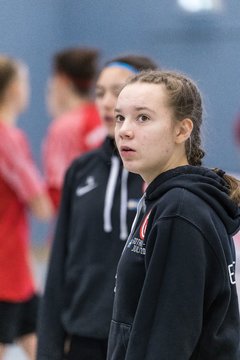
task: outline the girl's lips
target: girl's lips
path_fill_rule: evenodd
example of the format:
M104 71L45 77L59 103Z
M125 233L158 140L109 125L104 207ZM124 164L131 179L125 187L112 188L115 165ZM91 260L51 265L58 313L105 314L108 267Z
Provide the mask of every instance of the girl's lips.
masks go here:
M135 150L127 146L121 146L120 149L120 153L122 157L128 157L135 153Z
M135 151L133 149L127 146L121 146L120 149L122 151Z

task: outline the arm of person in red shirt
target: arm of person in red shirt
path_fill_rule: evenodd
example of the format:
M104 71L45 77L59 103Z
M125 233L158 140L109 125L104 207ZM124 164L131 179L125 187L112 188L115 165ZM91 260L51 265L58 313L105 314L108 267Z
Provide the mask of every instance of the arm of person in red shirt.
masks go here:
M16 132L6 132L0 143L0 150L1 156L0 171L1 175L16 193L19 199L26 204L26 205L33 214L36 217L40 220L46 221L50 219L53 212L53 208L47 192L45 184L42 177L33 160L30 148L27 139L22 132L16 130Z
M30 200L29 201L28 205L30 210L35 217L42 221L46 221L50 220L53 214L53 207L48 195L45 191L44 193L38 194L37 194Z
M78 155L79 149L76 149L76 138L75 140L76 135L73 133L71 128L63 128L57 124L53 123L48 130L47 134L43 142L42 147L42 155L44 172L47 184L48 190L49 195L52 201L55 211L59 208L62 190L64 176L67 169L73 159Z
M61 195L61 190L57 188L52 187L54 186L49 186L48 191L48 193L52 202L53 206L55 212L57 212L58 209L60 205Z

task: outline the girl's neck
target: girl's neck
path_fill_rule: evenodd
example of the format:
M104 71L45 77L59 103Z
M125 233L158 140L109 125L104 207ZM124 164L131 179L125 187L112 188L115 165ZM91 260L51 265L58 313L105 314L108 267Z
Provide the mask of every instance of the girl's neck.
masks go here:
M89 98L76 96L72 96L72 97L68 99L68 101L66 105L66 110L70 111L75 109L75 108L83 106L89 103Z

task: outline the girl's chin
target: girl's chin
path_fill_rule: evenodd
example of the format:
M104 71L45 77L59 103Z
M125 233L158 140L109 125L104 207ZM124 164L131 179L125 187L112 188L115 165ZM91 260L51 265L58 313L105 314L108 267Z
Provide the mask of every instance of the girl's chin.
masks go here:
M132 164L131 165L128 161L124 161L123 159L123 165L126 170L130 172L135 174L139 174L138 168L137 170Z

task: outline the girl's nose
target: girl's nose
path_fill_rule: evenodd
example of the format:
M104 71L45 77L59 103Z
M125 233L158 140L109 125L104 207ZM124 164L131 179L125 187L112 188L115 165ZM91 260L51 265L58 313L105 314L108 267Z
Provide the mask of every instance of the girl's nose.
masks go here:
M125 119L121 126L119 130L119 133L120 137L124 138L125 137L129 138L133 137L133 130L131 124L128 120Z

